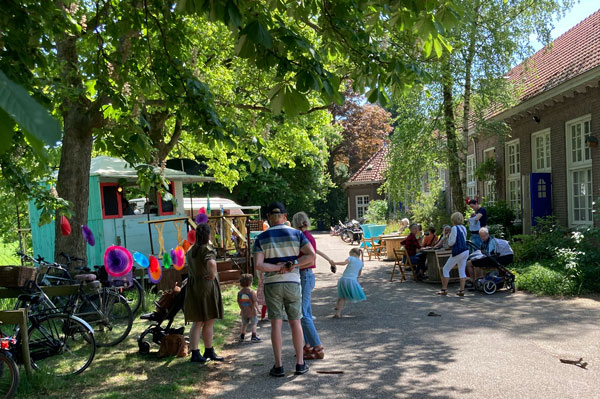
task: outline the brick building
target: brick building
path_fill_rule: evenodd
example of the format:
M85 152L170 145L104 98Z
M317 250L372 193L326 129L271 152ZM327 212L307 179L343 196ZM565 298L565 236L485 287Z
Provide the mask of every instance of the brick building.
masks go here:
M348 203L348 219L357 219L362 218L368 207L368 203L372 200L383 199L386 197L378 193L378 189L384 181L383 174L387 166L386 159L388 151L388 146L384 145L381 149L376 152L349 180L346 184Z
M600 146L595 146L600 136L600 9L567 32L559 37L548 47L539 51L530 58L528 64L521 64L511 70L506 77L521 90L518 104L510 109L493 111L488 118L494 120L503 120L509 125L511 132L508 137L479 137L471 133L467 163L467 195L484 197L489 201L504 199L513 207L522 220L524 233L530 232L535 216L554 214L563 225L573 228L593 225L593 203L600 195ZM477 165L489 158L496 160L497 172L494 178L487 181L477 181L473 173Z

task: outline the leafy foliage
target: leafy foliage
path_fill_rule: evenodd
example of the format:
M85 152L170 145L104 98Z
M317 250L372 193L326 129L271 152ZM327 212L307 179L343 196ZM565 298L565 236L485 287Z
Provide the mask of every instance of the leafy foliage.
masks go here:
M388 216L388 204L386 200L373 200L369 202L368 208L364 216L365 221L368 223L381 224L385 224L387 220Z
M408 96L400 101L394 111L394 118L395 128L391 140L390 149L388 155L388 166L385 185L393 200L400 201L410 204L416 201L422 190L424 180L429 176L438 176L439 168L446 165L445 147L439 131L438 111L434 100L427 96L426 92L415 90Z
M445 193L441 188L440 180L434 180L430 185L430 192L426 194L424 193L419 193L415 201L410 208L409 220L412 222L421 224L425 230L432 225L436 228L437 235L441 233L443 224L450 224L449 214L447 210Z
M331 149L331 156L334 163L343 163L348 166L350 176L358 171L362 165L388 141L388 137L393 129L391 125L391 114L378 105L366 104L364 97L349 89L345 92L346 102L341 106L333 105L331 111L337 124L342 127L342 141L336 146Z
M516 279L520 288L547 295L578 295L584 292L600 292L600 230L596 228L588 228L581 231L570 232L558 223L555 217L548 217L542 219L538 218L532 235L515 236L512 245L515 255L516 266L521 276Z

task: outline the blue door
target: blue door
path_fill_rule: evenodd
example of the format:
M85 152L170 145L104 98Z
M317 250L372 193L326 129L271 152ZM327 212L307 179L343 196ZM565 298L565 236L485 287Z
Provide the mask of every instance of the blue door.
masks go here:
M531 222L532 226L536 225L535 218L548 216L552 214L551 179L551 173L531 173L530 176L531 215Z

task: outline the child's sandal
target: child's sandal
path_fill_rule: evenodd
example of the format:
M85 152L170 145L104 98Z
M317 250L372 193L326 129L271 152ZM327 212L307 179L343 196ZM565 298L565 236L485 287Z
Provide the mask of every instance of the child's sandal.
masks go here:
M447 293L447 289L441 289L435 294L439 295L446 296L448 292Z
M460 289L459 289L456 295L460 297L463 297L464 295L464 290Z

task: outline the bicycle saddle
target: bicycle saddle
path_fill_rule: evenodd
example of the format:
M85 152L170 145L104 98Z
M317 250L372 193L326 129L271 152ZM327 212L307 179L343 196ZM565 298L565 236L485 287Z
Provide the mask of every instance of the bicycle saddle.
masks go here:
M78 274L74 276L75 279L79 281L86 281L88 282L97 280L96 279L96 275L92 274Z

